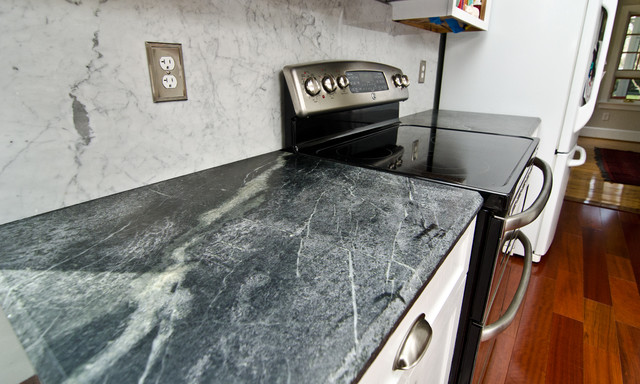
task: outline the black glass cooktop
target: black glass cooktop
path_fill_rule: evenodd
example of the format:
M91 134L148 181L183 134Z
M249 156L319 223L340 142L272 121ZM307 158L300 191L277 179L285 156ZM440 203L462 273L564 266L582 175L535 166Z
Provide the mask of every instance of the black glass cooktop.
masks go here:
M341 138L339 143L333 142L328 145L302 149L301 152L363 166L381 169L410 176L430 179L466 187L485 193L509 196L515 191L519 179L536 150L538 143L538 139L516 136L508 136L477 132L412 125L395 125L353 138Z

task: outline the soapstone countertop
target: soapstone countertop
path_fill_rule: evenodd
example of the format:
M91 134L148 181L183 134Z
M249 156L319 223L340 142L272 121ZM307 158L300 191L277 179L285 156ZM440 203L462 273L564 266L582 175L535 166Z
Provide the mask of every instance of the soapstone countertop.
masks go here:
M274 152L0 226L0 304L43 383L305 383L352 382L413 299L429 280L445 256L480 208L482 200L475 192L284 152Z
M470 112L447 110L439 110L436 121L433 121L433 110L429 110L400 118L401 122L407 124L411 124L426 125L438 127L489 133L514 136L534 137L542 119L536 117Z

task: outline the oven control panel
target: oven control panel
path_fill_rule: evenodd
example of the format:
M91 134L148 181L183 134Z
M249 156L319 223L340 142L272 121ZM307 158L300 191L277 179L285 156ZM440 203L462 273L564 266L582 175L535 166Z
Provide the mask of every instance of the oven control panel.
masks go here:
M379 63L360 61L324 61L285 66L283 70L286 85L297 117L304 117L320 113L333 112L407 100L408 96L409 78L398 68Z

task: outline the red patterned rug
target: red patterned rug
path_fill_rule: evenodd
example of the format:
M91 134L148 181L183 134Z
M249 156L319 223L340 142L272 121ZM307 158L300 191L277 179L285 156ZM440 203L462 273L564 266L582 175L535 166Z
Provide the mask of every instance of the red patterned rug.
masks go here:
M597 163L605 180L615 183L626 184L640 186L640 153L635 152L601 148L595 147L595 155Z

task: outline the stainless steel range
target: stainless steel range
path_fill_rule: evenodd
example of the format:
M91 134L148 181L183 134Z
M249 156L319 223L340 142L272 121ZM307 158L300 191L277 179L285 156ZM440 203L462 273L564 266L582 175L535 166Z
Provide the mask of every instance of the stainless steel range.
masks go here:
M517 230L537 218L546 203L551 189L551 171L545 163L535 157L539 139L437 127L437 121L420 121L415 115L404 119L399 117L399 104L409 97L409 79L400 69L379 63L356 61L327 61L286 66L283 70L285 82L285 140L287 148L301 155L316 156L346 163L438 182L478 191L484 198L484 205L478 216L471 258L450 381L464 383L470 382L473 374L478 348L482 341L491 339L511 323L524 296L531 271L531 249L528 239ZM518 290L511 304L497 310L503 313L495 323L487 324L489 313L497 309L491 306L515 241L520 241L525 249L525 267ZM534 203L524 211L523 205L528 189L528 178L533 167L541 168L545 181L543 187Z

